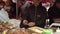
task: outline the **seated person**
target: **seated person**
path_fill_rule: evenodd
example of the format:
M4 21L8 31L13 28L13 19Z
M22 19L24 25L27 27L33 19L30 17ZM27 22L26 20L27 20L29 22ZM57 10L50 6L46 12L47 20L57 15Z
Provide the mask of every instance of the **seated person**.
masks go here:
M46 23L45 24L47 17L47 12L45 7L43 7L41 2L40 1L42 0L31 0L33 1L33 5L32 3L30 7L29 5L29 8L24 9L27 11L23 12L21 13L23 13L22 18L22 22L20 26L22 27L20 28L24 27L27 28L31 27L36 26L44 28L44 27Z

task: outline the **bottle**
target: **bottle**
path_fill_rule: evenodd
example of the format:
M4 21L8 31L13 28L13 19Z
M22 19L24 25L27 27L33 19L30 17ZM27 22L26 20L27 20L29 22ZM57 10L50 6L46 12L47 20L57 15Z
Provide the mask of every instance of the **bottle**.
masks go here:
M49 27L49 21L51 20L47 19L46 18L46 23L45 28L48 29Z

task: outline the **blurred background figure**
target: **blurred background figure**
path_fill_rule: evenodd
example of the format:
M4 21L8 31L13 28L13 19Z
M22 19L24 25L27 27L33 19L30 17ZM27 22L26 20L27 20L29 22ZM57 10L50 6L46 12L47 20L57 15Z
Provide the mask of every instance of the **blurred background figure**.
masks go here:
M49 20L50 18L50 24L55 23L55 21L58 21L56 20L60 21L60 0L55 0L55 2L53 6L49 8L51 9L48 10Z
M50 7L51 7L50 4L51 6L50 2L45 2L47 3L42 3L42 7L43 6L48 10L46 10L47 12Z
M21 27L23 27L27 28L33 26L43 27L42 28L45 26L45 21L47 17L47 13L46 8L42 6L41 0L32 0L33 4L32 2L31 5L27 8L25 9L22 16L22 20Z
M3 0L0 0L1 1Z
M47 10L47 12L50 7L51 1L52 0L42 0L42 6L44 6Z
M30 5L29 2L31 1L25 0L18 0L18 13L19 19L23 19L20 17L22 16L22 12L24 12L24 9Z
M51 6L53 6L55 2L55 0L51 0Z
M6 4L4 8L5 8L6 11L7 9L9 16L10 19L15 18L16 18L16 3L15 3L11 0L3 0L5 3Z

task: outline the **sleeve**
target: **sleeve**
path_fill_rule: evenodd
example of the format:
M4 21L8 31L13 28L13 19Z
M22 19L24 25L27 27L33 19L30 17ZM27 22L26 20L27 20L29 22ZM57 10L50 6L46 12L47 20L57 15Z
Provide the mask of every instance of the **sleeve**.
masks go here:
M29 18L29 16L28 9L24 9L24 11L22 8L21 17L22 19L20 27L22 28L25 27L23 28L28 28L29 26L28 25L24 25L23 22L23 20L28 20Z
M53 18L54 14L53 16L53 9L50 8L48 11L49 19Z
M22 12L22 18L23 20L27 20L28 18L28 14L25 10L25 12Z
M53 22L54 13L52 8L51 7L48 11L48 16L50 20L50 24L54 23Z

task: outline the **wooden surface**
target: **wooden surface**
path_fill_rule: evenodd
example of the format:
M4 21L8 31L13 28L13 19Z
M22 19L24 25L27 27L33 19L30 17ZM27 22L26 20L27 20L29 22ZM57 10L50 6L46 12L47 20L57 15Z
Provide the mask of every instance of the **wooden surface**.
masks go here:
M55 18L53 19L55 23L59 22L60 24L60 18Z

